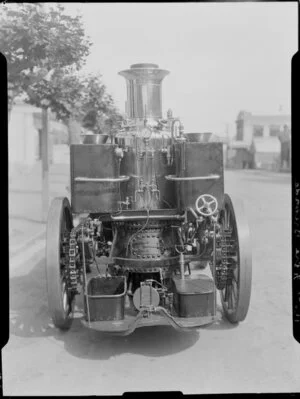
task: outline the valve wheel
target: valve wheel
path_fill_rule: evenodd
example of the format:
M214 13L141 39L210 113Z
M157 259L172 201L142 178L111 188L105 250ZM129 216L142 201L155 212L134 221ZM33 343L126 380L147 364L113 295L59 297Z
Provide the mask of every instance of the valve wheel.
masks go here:
M197 212L203 216L210 216L214 214L217 211L218 207L218 203L217 199L213 196L209 194L203 194L198 197L196 201L195 205Z
M152 135L152 131L150 127L144 127L141 132L140 135L144 140L146 140L150 139L151 135Z
M74 293L69 292L65 261L64 245L69 236L70 231L73 227L72 215L69 201L67 198L59 197L53 200L49 210L47 223L46 244L46 275L47 283L48 303L49 309L54 325L61 330L66 330L70 328L73 317Z
M232 199L225 193L223 208L220 213L220 222L224 232L230 232L229 238L233 245L234 250L228 259L230 262L229 267L231 272L224 288L220 291L221 301L226 318L232 323L236 323L244 320L248 312L250 302L252 278L252 260L249 229L242 202Z

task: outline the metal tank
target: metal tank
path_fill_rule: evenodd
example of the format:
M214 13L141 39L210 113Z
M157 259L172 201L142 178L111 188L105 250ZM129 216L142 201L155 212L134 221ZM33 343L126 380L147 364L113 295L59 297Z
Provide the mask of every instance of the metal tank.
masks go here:
M149 63L143 63L141 64L134 64L129 69L119 72L120 75L125 77L127 86L127 105L126 110L128 118L136 120L143 120L147 118L156 120L162 118L162 100L161 83L165 76L169 74L168 70L159 69L158 65Z

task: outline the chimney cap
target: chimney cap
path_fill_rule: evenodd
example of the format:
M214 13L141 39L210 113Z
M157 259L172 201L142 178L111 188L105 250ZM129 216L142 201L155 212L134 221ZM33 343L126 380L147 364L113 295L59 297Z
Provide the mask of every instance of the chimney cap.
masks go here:
M133 69L148 68L146 69L150 68L152 69L154 68L158 68L160 67L156 64L150 63L138 63L140 64L135 64L131 65L131 67L129 68Z

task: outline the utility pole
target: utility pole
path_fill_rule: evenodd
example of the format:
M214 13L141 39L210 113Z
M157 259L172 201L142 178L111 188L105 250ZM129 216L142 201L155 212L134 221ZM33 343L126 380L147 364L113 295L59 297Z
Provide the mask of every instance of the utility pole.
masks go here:
M228 167L228 158L229 142L229 125L227 122L226 127L226 162L225 160L226 164L226 167Z
M42 221L47 221L47 217L49 204L49 150L48 127L48 109L44 107L42 109L42 123L41 146L42 170Z

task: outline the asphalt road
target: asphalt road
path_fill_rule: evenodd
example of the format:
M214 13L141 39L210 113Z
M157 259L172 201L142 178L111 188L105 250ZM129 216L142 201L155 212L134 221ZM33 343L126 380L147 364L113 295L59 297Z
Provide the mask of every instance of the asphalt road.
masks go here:
M253 278L250 310L245 321L235 327L224 320L216 324L188 333L180 333L169 327L140 328L127 337L106 336L83 328L79 320L75 319L69 332L63 333L54 329L48 315L43 255L40 251L44 243L39 241L31 252L38 251L36 257L28 261L26 255L11 265L10 291L11 301L11 322L9 342L2 352L4 395L119 395L126 391L180 390L185 394L243 392L300 392L300 346L292 336L291 249L291 184L290 175L255 171L226 171L225 181L226 193L243 197L252 235L253 255Z

